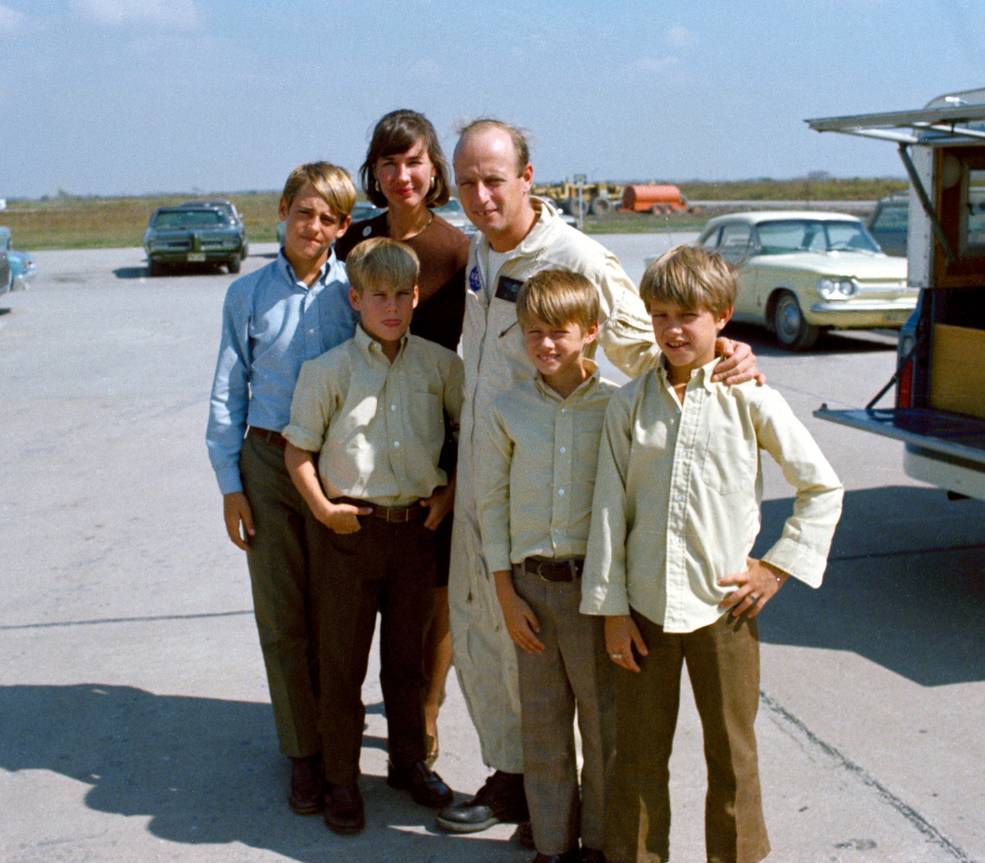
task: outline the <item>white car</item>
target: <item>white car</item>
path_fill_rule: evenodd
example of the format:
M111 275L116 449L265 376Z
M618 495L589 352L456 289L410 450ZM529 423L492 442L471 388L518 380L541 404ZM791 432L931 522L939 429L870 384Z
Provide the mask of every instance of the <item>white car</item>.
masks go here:
M907 286L907 260L885 255L858 218L841 213L806 211L739 212L709 220L696 243L709 251L717 252L738 270L739 287L734 320L763 324L774 332L781 345L792 350L808 349L826 329L900 328L915 309L918 289Z

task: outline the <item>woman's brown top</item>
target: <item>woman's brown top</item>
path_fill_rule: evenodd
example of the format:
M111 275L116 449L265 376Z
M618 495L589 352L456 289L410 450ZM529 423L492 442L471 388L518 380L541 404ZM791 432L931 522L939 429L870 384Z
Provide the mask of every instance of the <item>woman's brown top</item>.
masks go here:
M419 281L419 304L414 313L410 329L412 333L440 344L451 350L456 350L462 331L465 295L465 270L468 254L469 241L466 235L435 213L432 220L422 232L413 237L403 241L415 251L422 265ZM350 251L360 242L374 236L389 236L387 212L373 218L354 223L334 245L337 258L344 261Z

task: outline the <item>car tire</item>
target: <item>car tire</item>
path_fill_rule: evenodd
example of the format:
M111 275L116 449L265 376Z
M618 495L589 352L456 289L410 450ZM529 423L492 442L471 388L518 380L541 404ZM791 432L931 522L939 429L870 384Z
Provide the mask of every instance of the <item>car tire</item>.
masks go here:
M164 275L165 270L164 265L159 262L151 260L148 265L148 269L150 277L158 277Z
M226 264L229 274L238 274L241 269L241 260L239 256L234 256L228 260Z
M808 323L804 317L795 295L788 291L781 291L773 303L770 322L779 343L788 350L807 350L815 344L821 333L821 328Z

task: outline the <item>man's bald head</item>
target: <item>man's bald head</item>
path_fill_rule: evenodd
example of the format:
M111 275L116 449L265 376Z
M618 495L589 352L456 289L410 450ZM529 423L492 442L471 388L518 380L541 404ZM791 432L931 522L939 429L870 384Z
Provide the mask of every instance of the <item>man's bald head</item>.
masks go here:
M529 144L525 130L495 118L485 117L473 120L459 128L459 141L456 147L456 153L470 135L494 129L506 134L511 140L515 154L516 172L517 176L521 175L530 161L530 155Z

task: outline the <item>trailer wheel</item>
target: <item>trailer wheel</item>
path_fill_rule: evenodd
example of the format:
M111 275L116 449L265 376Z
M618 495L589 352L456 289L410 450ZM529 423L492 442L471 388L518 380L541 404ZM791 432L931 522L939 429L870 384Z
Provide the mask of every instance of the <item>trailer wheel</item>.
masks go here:
M590 208L593 215L598 216L608 215L612 208L612 204L609 199L596 197L596 198L592 200Z
M821 328L810 324L805 320L796 296L788 291L781 291L773 303L770 318L771 324L781 345L790 350L806 350L814 345L821 333Z

